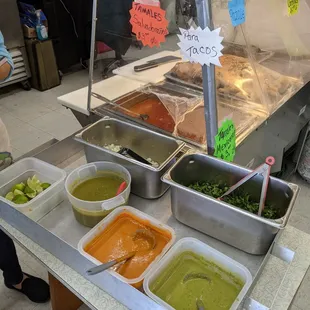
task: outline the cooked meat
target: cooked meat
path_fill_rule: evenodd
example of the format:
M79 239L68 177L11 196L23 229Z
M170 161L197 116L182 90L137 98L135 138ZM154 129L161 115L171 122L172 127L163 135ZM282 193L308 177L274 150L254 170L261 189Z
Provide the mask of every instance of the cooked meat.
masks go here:
M261 65L257 64L255 66L256 72L246 58L230 55L223 55L220 60L223 67L216 67L216 76L217 92L224 96L234 97L255 102L260 102L260 97L259 84L261 84L264 89L264 93L267 93L269 99L273 102L281 99L286 92L291 90L293 86L295 90L300 84L300 80L293 78L284 76ZM200 86L202 86L202 68L200 64L186 62L176 63L174 68L170 71L172 75L188 83ZM260 82L256 84L255 80Z
M171 74L175 77L187 82L190 83L198 85L202 85L202 67L200 64L185 62L180 62L175 65L171 72Z

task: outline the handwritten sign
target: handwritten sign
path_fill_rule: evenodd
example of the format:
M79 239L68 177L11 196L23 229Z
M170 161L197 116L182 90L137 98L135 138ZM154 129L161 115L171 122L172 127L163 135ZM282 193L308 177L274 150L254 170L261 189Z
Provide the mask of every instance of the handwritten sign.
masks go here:
M245 8L245 0L230 0L232 1L228 2L228 8L232 24L235 27L245 22L245 15L246 17Z
M299 8L299 0L287 0L288 13L290 17L291 16L297 13Z
M215 138L215 151L214 156L221 159L231 162L234 160L236 147L236 131L235 126L231 119L226 119L223 123L221 127L219 128L218 133Z
M203 30L199 27L195 30L192 26L190 29L184 29L180 28L181 35L178 35L180 41L178 45L181 49L182 56L191 62L199 63L202 65L206 65L210 66L211 63L218 66L221 66L219 59L219 57L223 55L220 51L223 49L223 45L221 43L223 39L220 35L221 28L210 31L208 27Z
M132 31L136 34L137 39L141 41L144 46L154 47L155 46L160 46L160 42L165 42L165 36L169 33L167 29L168 23L167 19L165 17L165 11L158 6L149 5L143 4L137 2L133 2L132 10L131 8L130 13L131 17L130 22L133 27Z

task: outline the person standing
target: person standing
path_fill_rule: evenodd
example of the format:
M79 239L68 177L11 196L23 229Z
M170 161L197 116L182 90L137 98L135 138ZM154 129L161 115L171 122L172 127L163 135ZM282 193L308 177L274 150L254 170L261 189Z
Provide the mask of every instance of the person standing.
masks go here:
M50 293L48 284L44 281L31 275L24 273L21 268L18 259L15 247L12 239L8 236L0 229L0 268L3 272L5 286L10 289L15 290L27 296L32 301L36 303L46 303L50 298ZM13 62L10 54L7 50L4 44L4 39L0 30L0 83L8 79L11 75L13 71ZM10 152L10 146L8 134L5 126L1 120L1 114L0 116L0 152Z

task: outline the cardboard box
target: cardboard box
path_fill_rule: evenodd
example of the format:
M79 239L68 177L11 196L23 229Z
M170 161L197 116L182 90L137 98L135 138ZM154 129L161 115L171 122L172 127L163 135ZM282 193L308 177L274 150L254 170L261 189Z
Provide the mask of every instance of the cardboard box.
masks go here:
M22 26L25 39L26 38L33 39L37 38L36 28L35 30L35 28L31 28L26 25L23 24ZM47 28L47 33L48 31L48 24L47 20L45 21L43 21L43 25Z
M60 79L57 65L53 47L52 40L40 41L36 39L25 39L29 62L32 75L31 80L32 87L41 91L43 91L54 87L60 85Z

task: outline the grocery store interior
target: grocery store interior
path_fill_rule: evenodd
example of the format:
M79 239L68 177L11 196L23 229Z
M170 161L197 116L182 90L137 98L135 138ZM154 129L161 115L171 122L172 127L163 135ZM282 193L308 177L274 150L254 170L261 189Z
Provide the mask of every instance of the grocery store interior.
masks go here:
M0 254L0 310L151 309L182 309L303 310L310 309L310 111L310 0L291 1L281 0L116 0L112 8L107 0L88 1L56 0L0 0L0 7L6 8L6 14L0 8L0 230L14 243L18 260L24 277L22 282L8 284L7 264ZM201 54L193 56L187 47L198 48L211 40L218 55L214 58ZM42 283L49 283L47 298L38 297L43 290ZM221 28L219 32L201 31L198 27ZM121 257L120 261L100 269L101 265ZM0 233L0 252L7 249ZM3 68L11 68L2 80ZM43 282L31 281L33 275Z

